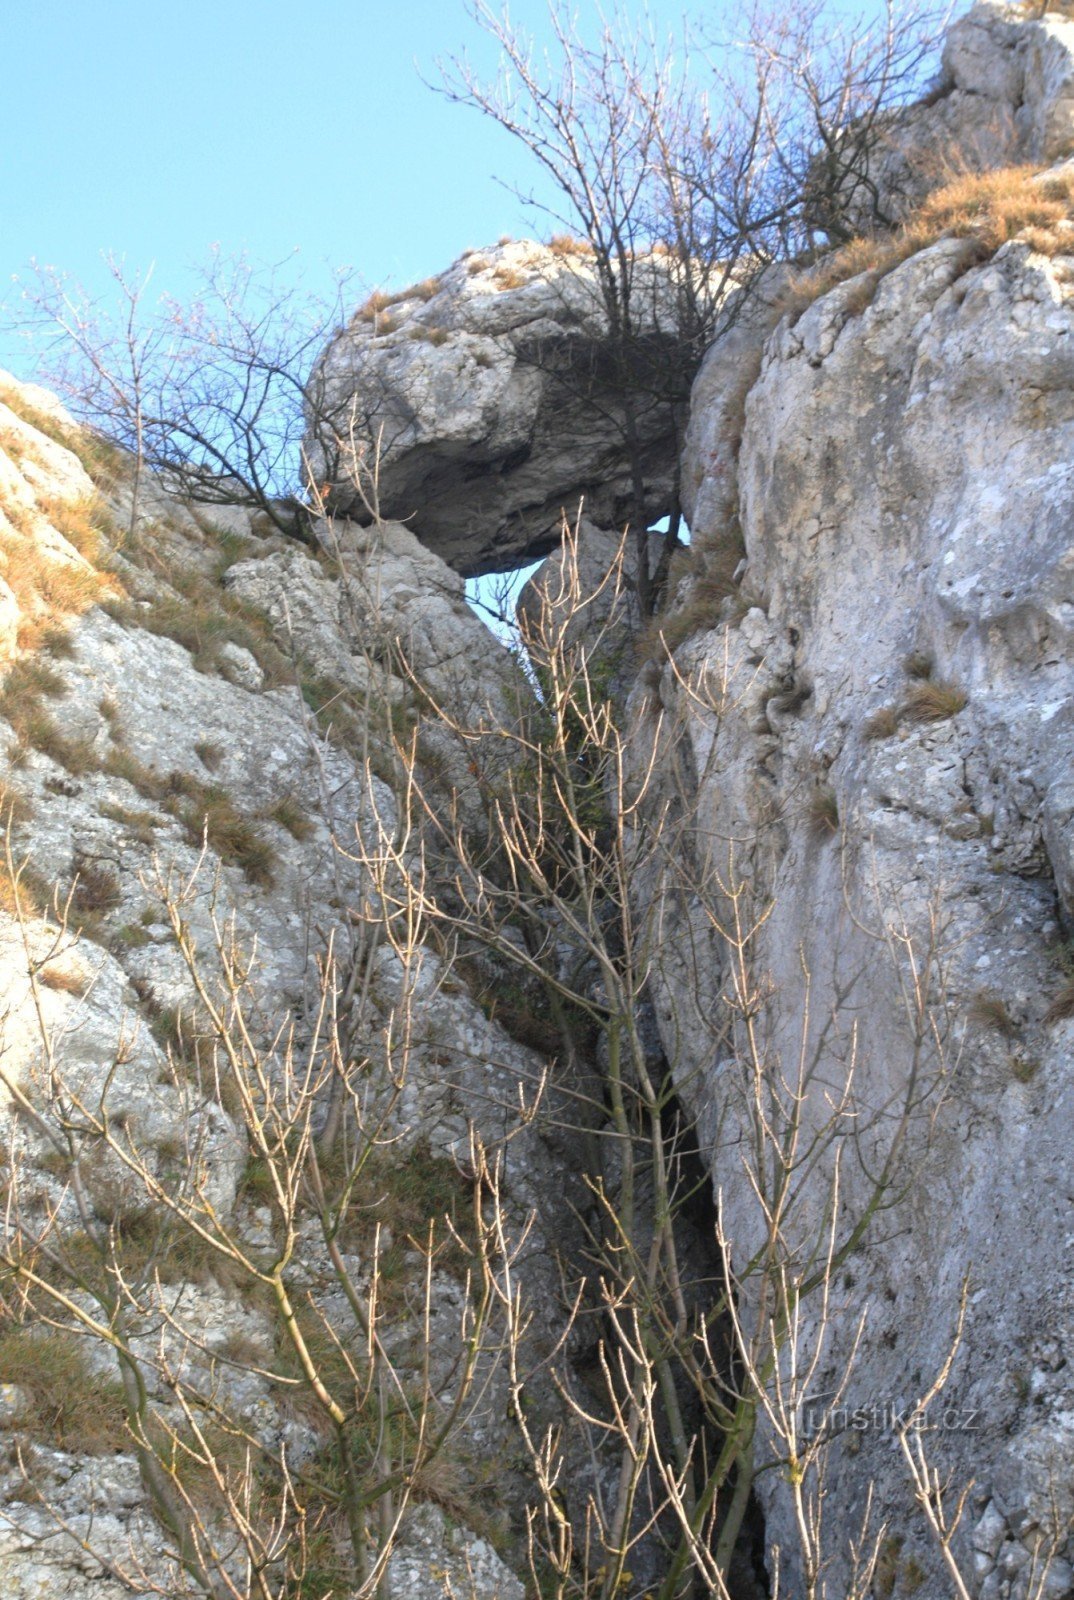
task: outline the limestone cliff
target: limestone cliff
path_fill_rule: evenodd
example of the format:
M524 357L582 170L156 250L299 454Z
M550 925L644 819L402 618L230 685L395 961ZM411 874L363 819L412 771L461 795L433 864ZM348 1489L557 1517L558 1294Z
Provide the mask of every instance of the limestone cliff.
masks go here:
M620 432L562 395L573 361L599 369L600 337L585 257L571 245L500 244L389 303L373 300L326 349L310 387L356 452L379 447L379 491L311 434L310 461L324 495L313 548L257 536L244 516L208 521L149 483L133 506L130 466L32 386L0 382L0 790L8 839L0 912L6 1275L0 1285L0 1406L17 1446L0 1466L0 1586L17 1596L214 1592L150 1481L165 1437L186 1460L170 1489L202 1517L195 1546L250 1512L226 1500L252 1450L288 1518L288 1549L249 1531L213 1559L244 1596L257 1558L281 1595L342 1594L333 1549L388 1549L395 1594L519 1600L527 1580L527 1505L562 1542L564 1569L603 1593L610 1569L580 1556L594 1505L626 1505L617 1538L634 1541L617 1593L678 1595L679 1521L698 1520L697 1571L722 1547L733 1600L779 1593L1055 1600L1074 1592L1074 1077L1074 230L1070 22L981 4L951 30L943 85L889 127L883 179L896 211L935 185L921 149L961 142L981 169L1030 160L1043 171L958 191L968 214L886 236L809 274L762 274L697 373L680 480L692 546L674 555L658 615L645 624L616 524L635 489ZM286 1340L298 1325L330 1372L382 1355L400 1401L355 1435L384 1520L343 1529L346 1439L310 1401ZM563 509L577 529L523 592L523 630L566 615L561 640L590 675L572 703L540 661L526 670L466 606L461 573L512 568L556 543ZM526 1382L506 1371L507 1337L484 1328L452 1449L412 1474L380 1467L455 1408L473 1319L525 1306ZM647 504L655 519L676 498L673 419L654 408L638 441ZM648 1418L617 1447L609 1373L633 1341ZM510 800L532 800L534 867L554 912L525 903ZM736 1456L714 1517L674 1496L731 1441ZM570 860L542 832L559 784L582 796ZM629 1297L636 1262L656 1262L676 1237L657 1312ZM553 1427L555 1470L535 1502L534 1420ZM623 1033L635 1051L626 1084L652 1125L622 1132ZM162 1244L160 1216L201 1228L193 1254ZM679 1212L662 1214L657 1152L670 1156ZM482 1278L491 1215L502 1223L500 1278ZM603 766L580 733L622 726ZM370 1161L347 1173L348 1139L370 1126ZM662 270L650 260L653 341L661 340ZM586 871L604 849L617 869L596 893ZM484 947L471 932L494 905L509 907ZM899 1426L940 1380L922 1431ZM257 1142L282 1101L306 1110ZM56 1404L63 1378L99 1415ZM451 1225L427 1255L424 1229L446 1210ZM559 723L562 767L540 764ZM340 1214L323 1202L344 1171Z

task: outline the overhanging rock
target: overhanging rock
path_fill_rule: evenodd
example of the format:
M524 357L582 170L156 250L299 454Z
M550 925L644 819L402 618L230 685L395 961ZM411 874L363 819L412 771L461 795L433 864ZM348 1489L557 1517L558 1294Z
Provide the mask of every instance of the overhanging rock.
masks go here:
M371 464L379 452L376 503L382 517L406 521L426 544L463 575L511 569L548 552L558 543L563 514L574 520L583 499L587 514L605 526L618 526L631 517L634 497L622 406L623 360L612 355L592 261L575 247L549 248L524 241L465 255L443 275L391 299L375 297L324 351L311 378L306 455L314 483L326 489L329 508L358 521L371 520ZM676 436L670 406L636 375L631 390L646 518L651 521L670 509ZM644 371L657 372L671 350L670 287L663 260L649 257L636 265L634 295L644 332L631 357Z

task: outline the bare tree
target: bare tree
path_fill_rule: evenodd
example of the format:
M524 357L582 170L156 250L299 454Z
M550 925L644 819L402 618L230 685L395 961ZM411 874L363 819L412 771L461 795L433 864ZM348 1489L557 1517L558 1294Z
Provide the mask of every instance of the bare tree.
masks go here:
M116 1363L125 1431L168 1554L97 1554L103 1570L139 1592L230 1600L291 1600L298 1593L385 1595L398 1531L502 1376L533 1484L527 1534L534 1585L557 1600L733 1593L732 1568L758 1473L779 1474L792 1507L802 1594L821 1600L837 1553L855 1600L868 1594L884 1528L868 1514L845 1552L825 1484L833 1416L852 1377L862 1319L835 1289L914 1174L947 1079L943 919L910 929L879 907L874 936L904 1001L908 1050L901 1074L879 1096L856 1041L853 992L803 1032L790 1058L775 1046L774 996L757 951L771 902L740 865L740 843L705 833L675 755L680 730L659 718L650 738L623 722L598 667L616 612L581 590L570 536L559 587L526 625L538 694L520 725L464 723L424 692L424 708L465 745L494 737L509 757L479 783L491 827L479 835L423 773L416 736L398 739L395 807L372 805L355 837L336 844L356 860L369 891L350 911L354 946L328 950L309 1026L265 1018L250 991L250 958L221 923L208 951L191 939L188 884L160 876L157 888L193 992L172 1050L173 1097L184 1113L166 1165L123 1104L129 1045L96 1082L56 1048L40 997L71 944L62 911L51 927L22 920L28 986L40 1020L40 1059L29 1081L0 1066L11 1107L0 1262L3 1308L21 1327L71 1333ZM581 1257L564 1254L559 1335L539 1347L529 1336L533 1295L525 1265L527 1225L506 1202L498 1159L474 1138L465 1156L466 1206L415 1240L422 1283L407 1313L391 1307L377 1230L378 1200L400 1155L392 1115L408 1087L430 982L462 982L479 961L488 964L494 996L521 988L546 1023L555 1081L521 1083L523 1122L540 1096L588 1154ZM748 1237L730 1229L721 1201L697 1221L709 1184L685 1110L701 1062L722 1061L721 1180L753 1196ZM258 1241L219 1202L208 1157L212 1107L224 1104L271 1224ZM207 1343L189 1287L201 1271L219 1274L264 1309L270 1348ZM938 1482L923 1432L905 1432L909 1506L917 1498L957 1597L959 1493ZM696 988L660 1045L646 1029L645 1007L672 950L692 961ZM317 1445L312 1460L266 1432L239 1378L296 1412ZM448 1348L431 1334L434 1278L449 1253L466 1285ZM743 688L719 672L679 678L696 710L717 716ZM386 1008L372 981L377 951L389 954L400 981ZM95 1551L93 1533L68 1525L45 1485L36 1492L60 1532ZM820 1405L813 1389L837 1339L843 1368ZM951 1371L948 1363L916 1409L926 1410Z
M734 845L700 833L689 785L674 782L676 729L660 726L645 740L621 722L599 668L605 627L588 618L596 597L581 591L569 528L559 590L522 624L542 703L518 732L498 730L516 749L486 796L494 822L488 846L476 845L427 794L414 767L406 793L415 818L405 837L425 828L454 867L448 888L429 877L423 914L454 953L480 948L502 973L542 990L560 1037L557 1087L575 1103L569 1119L593 1141L587 1285L579 1285L567 1328L598 1321L597 1383L581 1391L566 1358L555 1369L567 1420L545 1433L529 1423L528 1371L516 1338L507 1340L516 1407L540 1496L531 1524L533 1578L557 1597L613 1597L635 1582L665 1600L698 1591L724 1595L758 1467L785 1472L793 1490L806 1595L819 1600L833 1553L823 1523L827 1414L838 1404L853 1367L854 1340L842 1379L813 1432L802 1422L836 1317L830 1295L838 1275L901 1193L924 1149L947 1074L942 919L915 931L878 919L875 934L903 991L911 1049L899 1083L877 1097L857 1056L852 993L817 1029L807 1016L793 1060L776 1053L770 1019L777 1003L758 964L756 943L772 907L739 865ZM725 1138L754 1202L750 1244L730 1239L716 1209L709 1254L698 1253L690 1209L707 1180L696 1165L683 1103L700 1060L726 1060ZM692 1022L683 1016L681 1047L656 1048L644 1024L645 1006L669 948L684 938L677 902L690 902L698 946L684 958L698 984L691 1006L703 1032L686 1045ZM876 1531L864 1527L852 1558L854 1595L867 1593L877 1549ZM682 683L686 695L713 714L740 691L732 680ZM505 1315L519 1328L524 1311L509 1267L496 1276ZM849 1161L872 1174L850 1207L842 1203L842 1172ZM579 1459L600 1463L587 1490L579 1483ZM460 739L480 737L440 708Z
M678 460L692 382L705 351L723 324L741 312L745 290L774 262L793 260L844 238L852 215L862 227L887 222L873 168L890 111L919 93L940 36L936 15L890 2L879 18L841 22L822 0L807 0L773 14L756 5L731 41L713 38L711 28L684 20L679 36L660 41L650 28L618 13L591 36L564 4L549 0L552 49L540 54L527 34L486 0L474 0L469 14L500 51L499 75L485 81L463 56L443 65L441 88L448 97L491 118L523 146L541 172L546 201L523 189L514 191L548 227L579 235L587 253L577 270L592 277L599 352L565 369L561 352L537 350L532 357L599 407L620 432L632 479L631 523L637 546L637 587L647 613L664 570L650 574L647 532L655 507L645 472L645 442L655 427L667 428ZM681 512L675 487L669 505L668 553L676 540Z
M150 296L152 271L139 275L110 255L107 266L115 288L114 303L95 297L51 267L37 266L22 290L22 322L42 350L42 376L64 396L76 417L132 457L131 526L137 522L143 472L151 472L164 488L199 506L242 506L262 514L268 528L309 540L306 487L300 447L311 418L309 384L315 360L342 324L353 280L349 273L336 274L330 294L310 293L293 280L288 262L257 270L245 259L214 254L198 275L189 301Z

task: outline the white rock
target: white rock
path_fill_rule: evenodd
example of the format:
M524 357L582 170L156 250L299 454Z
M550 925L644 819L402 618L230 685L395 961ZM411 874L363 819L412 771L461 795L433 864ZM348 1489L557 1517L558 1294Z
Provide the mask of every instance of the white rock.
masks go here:
M557 543L563 514L573 521L584 496L586 512L600 525L618 527L630 513L632 491L621 429L614 422L615 399L598 392L595 402L583 396L564 364L600 343L606 324L591 265L585 255L559 253L532 243L506 244L463 258L432 284L428 293L395 303L374 317L358 315L322 355L310 382L311 405L327 410L340 437L355 435L370 455L380 438L379 509L384 518L409 520L419 537L461 573L514 568L547 552ZM669 409L645 407L639 420L650 521L670 509L674 430ZM314 481L334 480L335 509L365 521L363 506L313 433L304 446ZM651 275L658 303L667 292L660 257L638 264L639 280ZM638 281L634 300L644 304L650 285Z

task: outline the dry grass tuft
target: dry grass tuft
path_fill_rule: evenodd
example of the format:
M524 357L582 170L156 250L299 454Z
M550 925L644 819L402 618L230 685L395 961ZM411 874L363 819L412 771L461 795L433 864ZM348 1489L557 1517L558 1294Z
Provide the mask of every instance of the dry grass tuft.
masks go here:
M225 752L219 744L209 740L198 740L194 747L196 755L209 772L215 772L222 763Z
M150 847L155 844L156 832L160 820L154 813L144 810L130 808L110 802L99 804L98 810L101 815L120 824L135 841Z
M442 346L448 342L450 335L446 329L422 324L414 324L408 330L408 337L415 341L427 343L437 347Z
M73 969L62 967L50 962L39 970L37 974L38 981L46 987L56 992L68 993L81 998L88 990L91 980L85 975Z
M64 620L80 615L101 600L120 591L113 577L82 563L55 557L43 547L39 537L39 518L34 514L8 508L8 519L19 531L0 536L0 570L15 596L21 615L18 636L19 647L29 650L47 647L57 656L68 652L60 641ZM52 524L74 544L84 547L83 555L97 550L98 527L89 520L88 502L57 502L72 515L65 529L62 517Z
M917 683L909 692L899 709L899 714L914 722L921 723L934 723L946 720L958 714L967 705L968 695L959 686L929 679Z
M703 574L696 579L684 604L673 611L653 616L638 639L636 648L639 660L661 662L668 659L685 640L717 625L723 600L735 592L734 586L718 574Z
M439 292L441 285L439 277L433 276L394 292L379 290L373 292L355 314L355 320L377 324L378 331L385 332L383 313L390 308L414 299L427 302Z
M48 522L92 565L101 560L102 537L114 536L115 530L111 515L99 497L95 495L73 500L52 496L38 498L38 509Z
M377 290L370 294L356 313L356 320L372 322L393 302L390 295L384 291Z
M898 731L898 711L893 707L885 705L872 714L862 725L862 736L868 740L884 740L894 737Z
M1053 1000L1044 1014L1043 1020L1045 1024L1049 1025L1074 1018L1074 978L1070 978Z
M250 884L267 888L273 886L278 859L273 845L259 830L255 821L238 810L232 797L218 786L197 784L196 780L185 780L180 787L184 799L175 812L186 830L190 843L198 849L205 840L224 863L240 868Z
M4 387L0 389L0 401L25 422L49 439L67 449L79 459L90 477L102 488L113 487L124 476L129 459L121 449L87 427L70 427L52 415L28 403L17 390Z
M42 875L25 860L17 861L10 865L5 856L0 857L0 910L12 916L35 918L43 915L51 900L50 889Z
M997 1032L1007 1039L1013 1038L1018 1033L1018 1025L1012 1017L1004 1000L999 995L986 991L981 991L971 1000L968 1012L969 1018L983 1028Z
M94 920L113 910L120 904L121 896L118 874L111 868L91 859L83 859L76 862L76 877L72 888L71 905L81 918Z
M16 765L24 764L28 751L36 750L54 760L74 774L85 773L96 764L90 743L64 734L45 704L45 699L62 696L66 691L64 680L47 662L39 658L23 657L11 666L0 685L0 717L9 724L15 736L15 747L11 758Z
M285 795L262 812L263 817L281 826L297 840L301 841L310 837L313 832L313 825L306 811L293 795Z
M0 1337L0 1383L14 1384L25 1398L25 1408L17 1421L20 1431L38 1441L81 1454L110 1455L128 1443L120 1384L97 1376L86 1361L83 1343L76 1333L60 1329L14 1327Z
M1066 230L1038 228L1034 225L1023 229L1021 236L1033 251L1048 258L1054 257L1065 247L1069 250L1074 243Z
M61 624L52 624L44 627L39 635L37 646L40 651L57 660L74 660L77 656L77 649L75 641L69 629Z
M576 237L568 233L560 233L552 236L548 243L548 247L553 254L560 257L573 256L577 255L591 257L595 254L592 244L588 240Z
M782 302L782 309L794 321L815 299L850 279L868 273L848 308L855 315L867 308L881 279L912 255L946 235L967 240L967 266L988 258L1003 244L1030 229L1035 249L1071 216L1074 176L1064 173L1041 179L1035 168L1025 165L960 176L930 194L909 220L891 234L860 237L828 255L794 281Z
M495 282L499 288L508 290L523 287L528 280L525 274L512 267L501 265L496 267L493 275Z
M32 804L22 793L0 780L0 829L6 837L7 830L29 820L33 814Z
M238 866L252 884L269 888L274 882L277 855L272 845L257 828L256 821L239 811L231 795L220 786L203 783L192 775L178 771L165 774L148 767L128 751L114 748L104 762L104 771L131 784L144 798L152 800L180 822L192 847L199 850L206 841L225 864Z
M840 823L838 800L833 787L829 784L822 784L817 787L810 796L807 807L807 817L811 831L818 836L825 837L838 832Z

